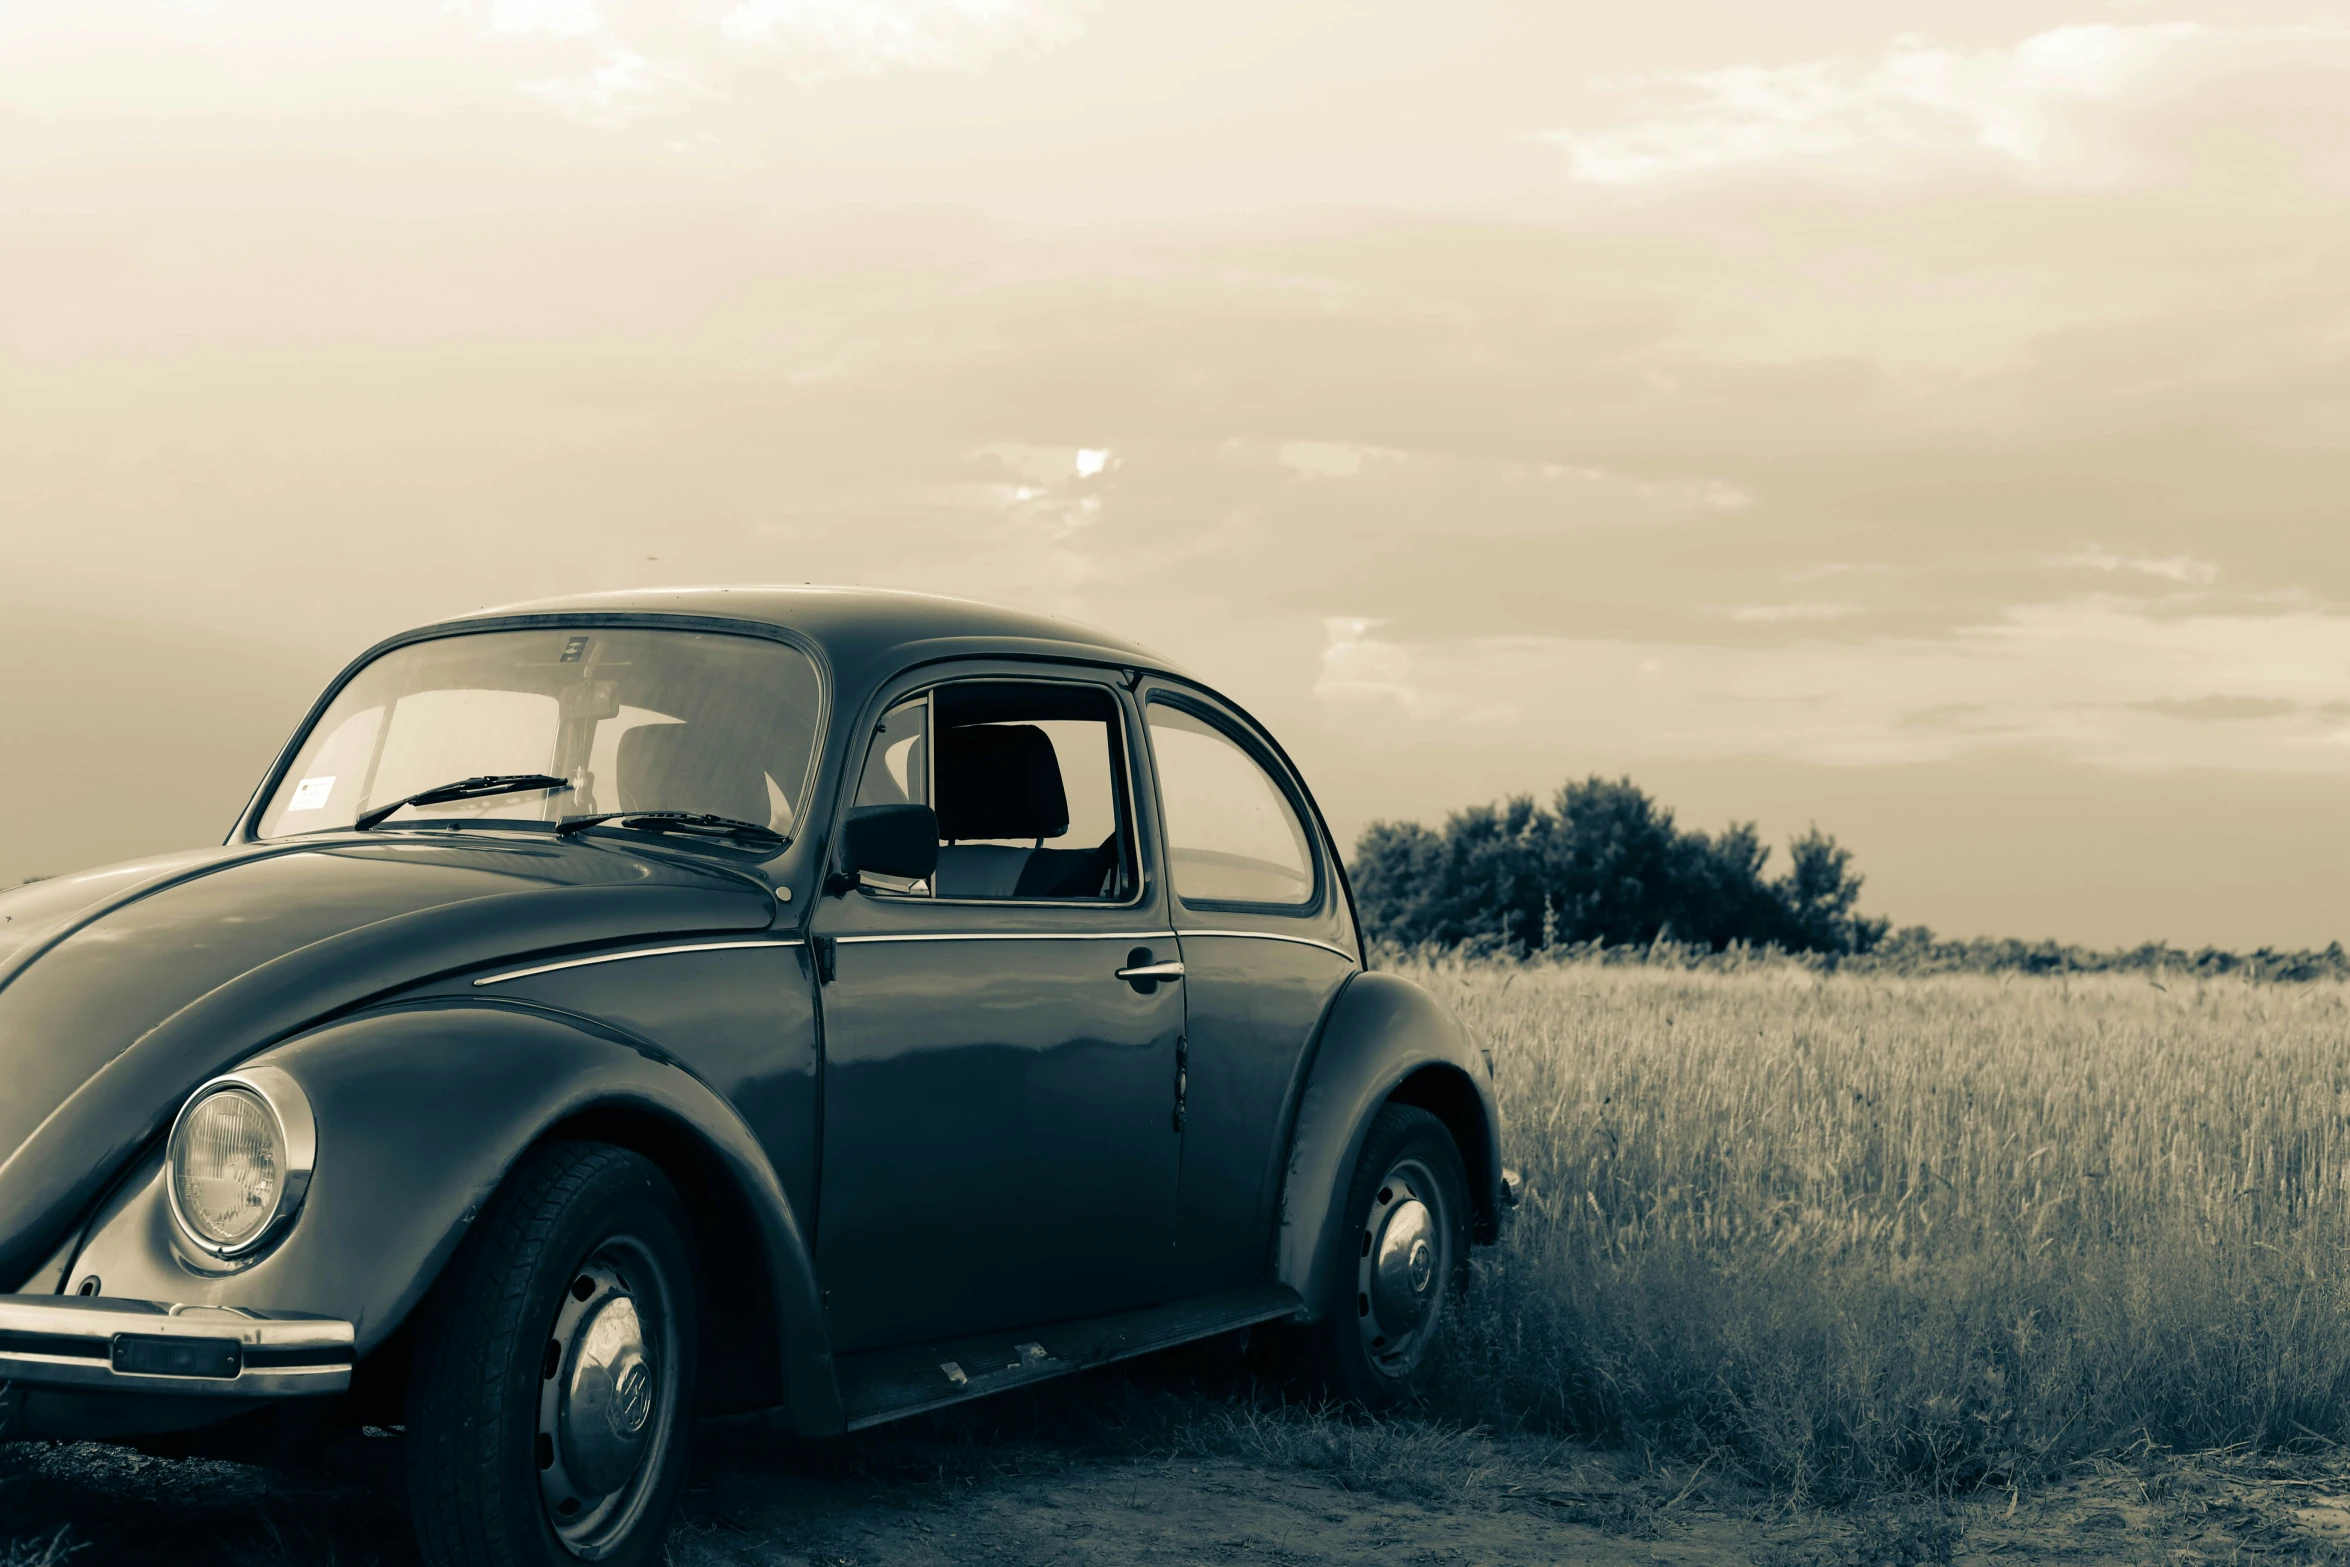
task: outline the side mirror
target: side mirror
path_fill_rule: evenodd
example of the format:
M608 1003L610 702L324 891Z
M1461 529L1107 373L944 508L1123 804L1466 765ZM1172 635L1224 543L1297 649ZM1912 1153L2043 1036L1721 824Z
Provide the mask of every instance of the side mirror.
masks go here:
M927 879L936 871L938 851L937 818L931 807L917 804L889 804L852 808L844 823L841 859L843 870L834 881L847 883L838 889L844 892L855 885L854 877L865 872L912 881Z

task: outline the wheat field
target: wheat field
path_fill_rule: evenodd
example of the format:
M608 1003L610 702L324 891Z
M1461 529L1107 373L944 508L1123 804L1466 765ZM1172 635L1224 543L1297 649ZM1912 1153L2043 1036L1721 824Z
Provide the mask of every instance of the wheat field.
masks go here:
M1699 1454L1802 1499L1831 1501L1901 1489L2015 1486L2087 1453L2350 1439L2350 986L2141 977L1855 976L1762 962L1705 973L1668 967L1453 962L1403 965L1456 1009L1494 1053L1508 1149L1531 1191L1503 1243L1484 1260L1450 1389L1459 1414L1497 1424L1576 1432Z

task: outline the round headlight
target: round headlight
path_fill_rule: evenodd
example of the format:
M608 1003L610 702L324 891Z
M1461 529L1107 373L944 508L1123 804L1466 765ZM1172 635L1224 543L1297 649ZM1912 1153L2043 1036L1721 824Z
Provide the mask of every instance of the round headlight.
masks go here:
M181 1122L172 1150L174 1193L180 1215L197 1238L222 1248L235 1248L264 1233L282 1198L285 1149L273 1115L257 1095L240 1087L215 1091L191 1106Z
M260 1069L206 1085L182 1108L169 1141L169 1204L182 1229L202 1250L220 1256L233 1256L259 1245L282 1220L290 1219L309 1177L314 1137L307 1104L286 1073Z

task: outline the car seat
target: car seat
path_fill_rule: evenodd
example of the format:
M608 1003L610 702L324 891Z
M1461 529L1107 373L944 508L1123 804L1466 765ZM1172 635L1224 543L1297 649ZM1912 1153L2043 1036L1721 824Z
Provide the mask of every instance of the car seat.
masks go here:
M1097 849L1047 849L1041 841L1067 834L1070 812L1057 754L1046 732L1030 724L979 724L946 729L938 737L936 788L942 845L932 887L939 897L1098 897L1117 854L1114 834ZM1030 839L1029 846L965 840Z

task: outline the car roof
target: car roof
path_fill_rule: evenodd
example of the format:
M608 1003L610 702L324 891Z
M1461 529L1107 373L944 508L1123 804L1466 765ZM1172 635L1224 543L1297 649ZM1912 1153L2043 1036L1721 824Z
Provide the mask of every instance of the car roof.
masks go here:
M737 620L795 631L820 646L845 686L880 679L909 665L949 657L1021 656L1072 659L1155 671L1192 679L1182 668L1137 644L1074 621L958 597L872 588L744 585L631 590L548 599L485 609L420 630L460 630L474 622L598 615L674 615Z

